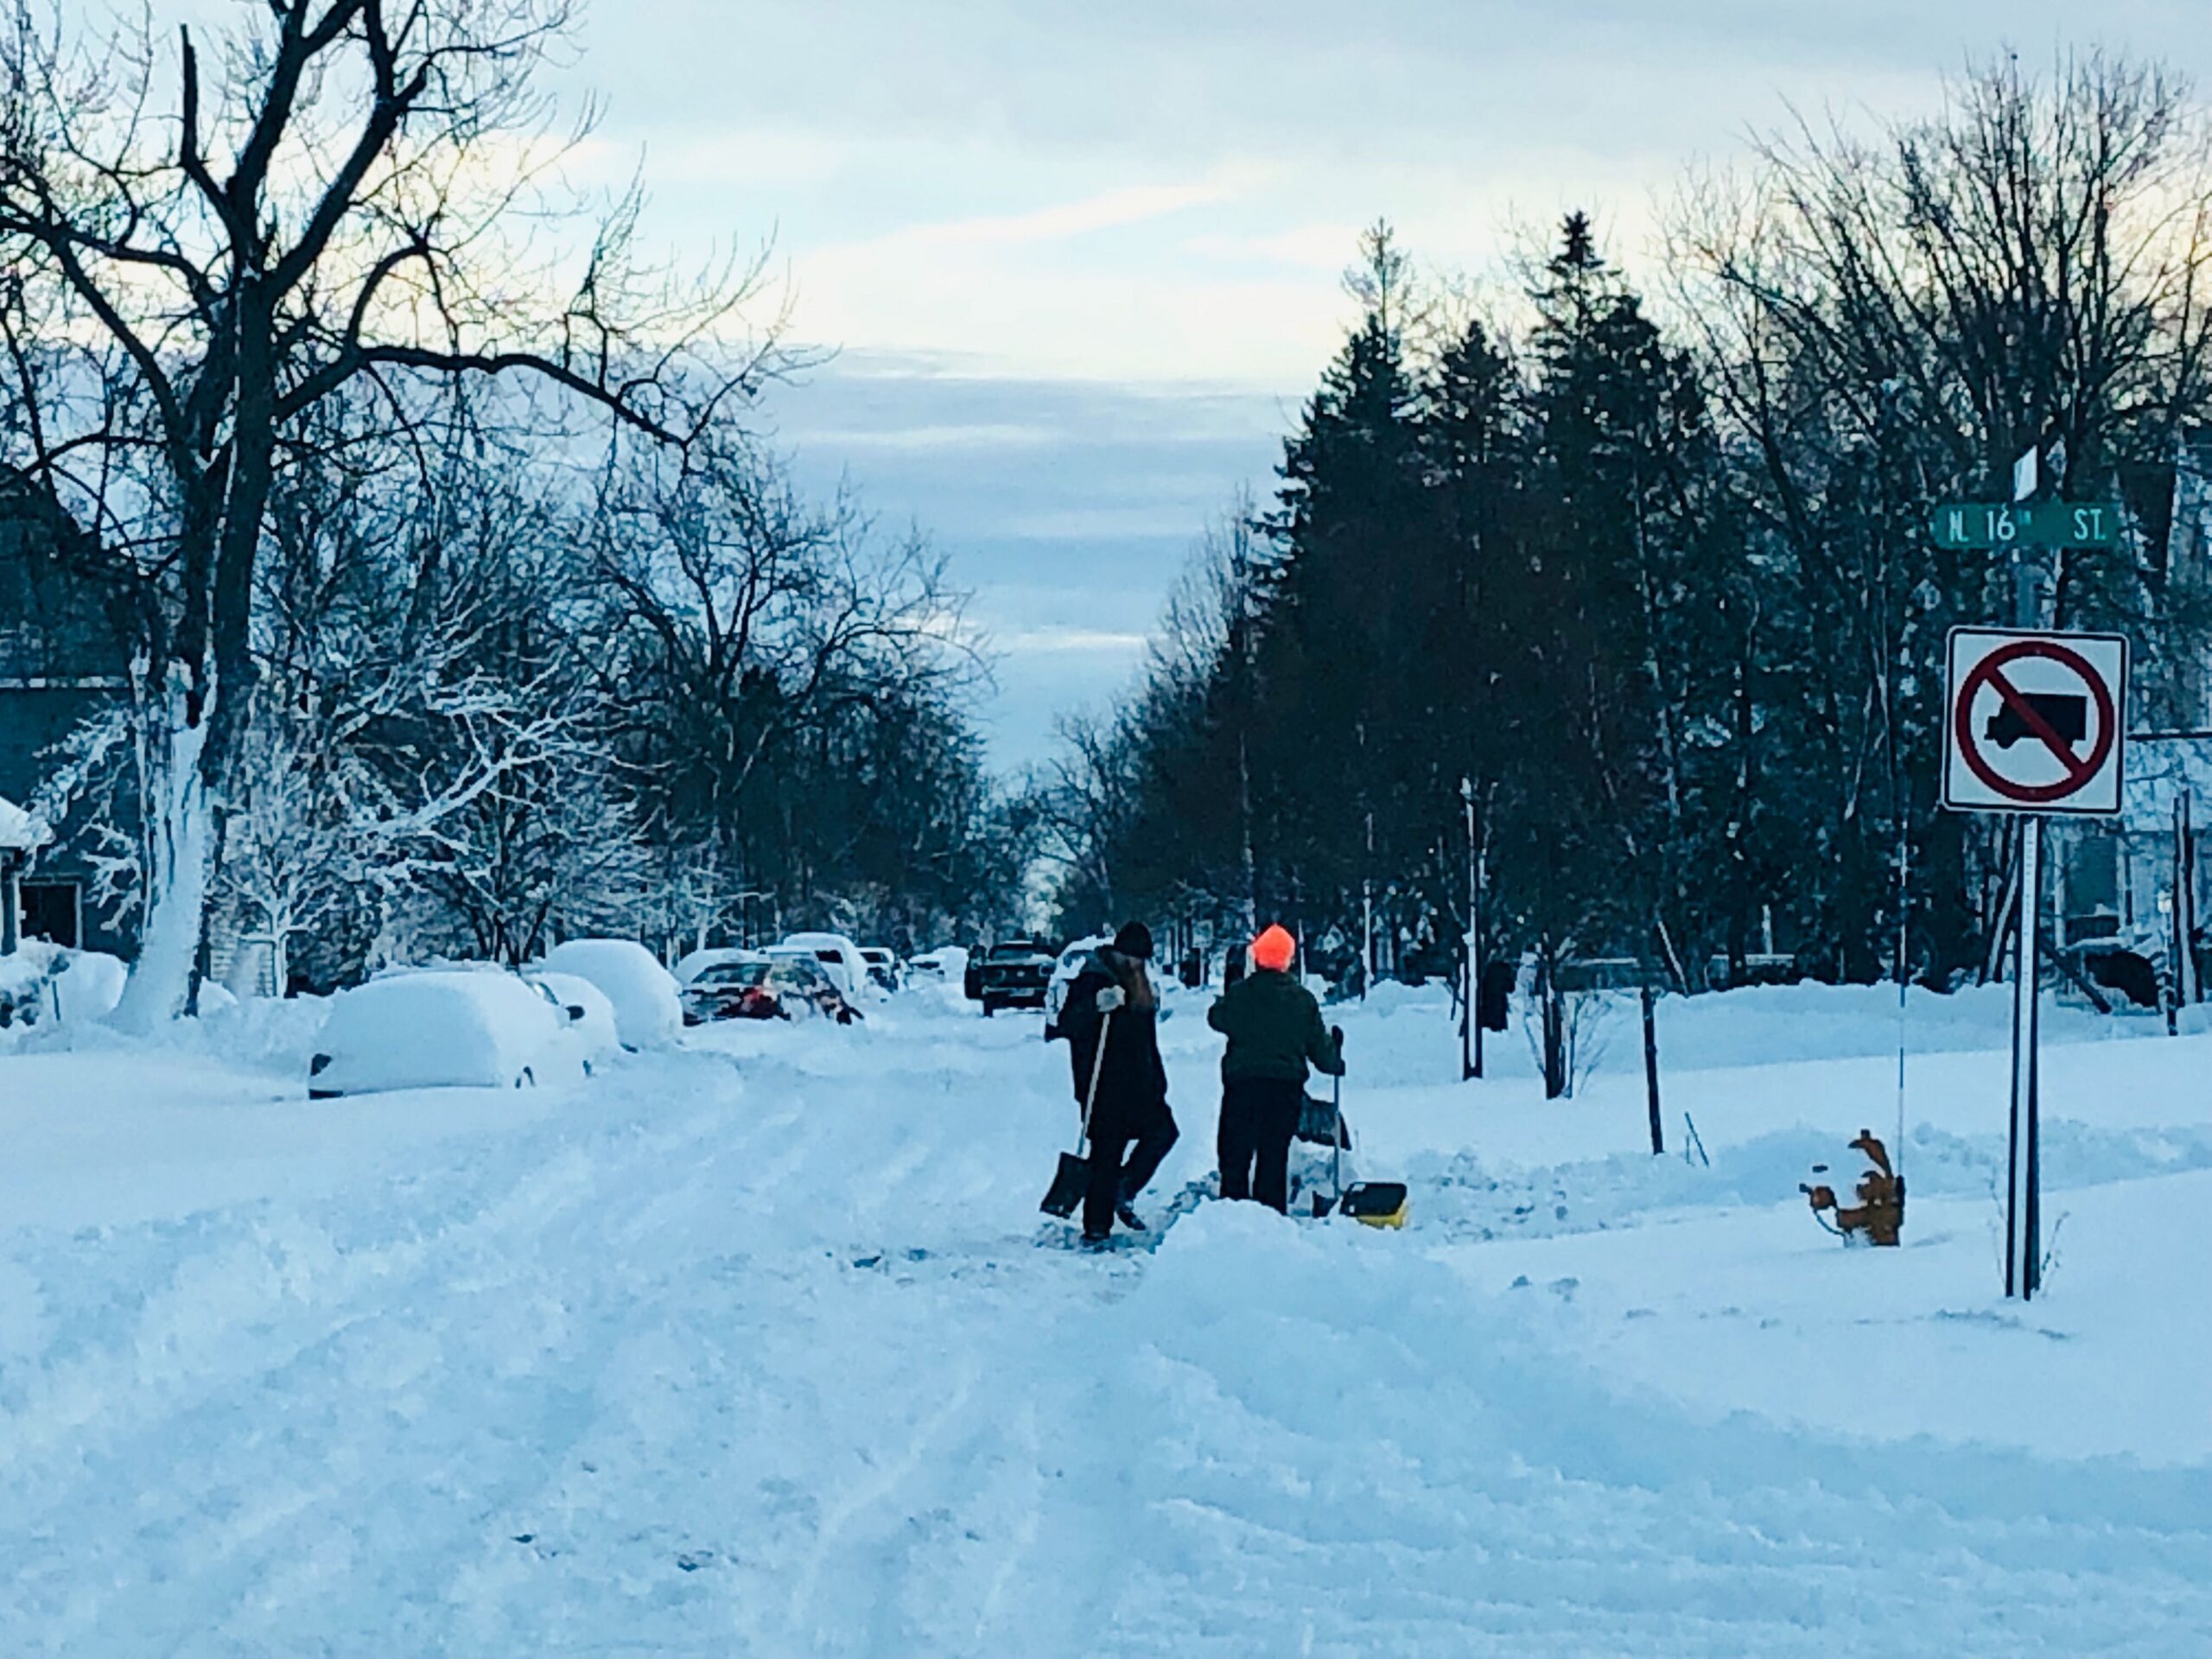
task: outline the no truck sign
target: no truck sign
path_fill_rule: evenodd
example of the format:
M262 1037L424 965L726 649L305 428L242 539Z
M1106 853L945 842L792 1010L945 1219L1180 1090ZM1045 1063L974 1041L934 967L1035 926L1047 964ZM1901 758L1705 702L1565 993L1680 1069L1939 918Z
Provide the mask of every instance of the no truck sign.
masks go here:
M1961 810L2107 816L2119 811L2123 776L2127 643L2121 636L1961 627L1949 633L1943 805Z

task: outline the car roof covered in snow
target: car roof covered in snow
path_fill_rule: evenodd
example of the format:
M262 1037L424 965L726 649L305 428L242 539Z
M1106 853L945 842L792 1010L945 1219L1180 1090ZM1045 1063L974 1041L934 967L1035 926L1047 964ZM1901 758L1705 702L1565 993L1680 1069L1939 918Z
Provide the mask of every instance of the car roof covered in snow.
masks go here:
M682 1015L677 981L650 950L634 939L584 938L567 941L554 947L543 959L545 969L578 976L597 985L613 1003L624 1046L634 1050L673 1041L681 1028Z

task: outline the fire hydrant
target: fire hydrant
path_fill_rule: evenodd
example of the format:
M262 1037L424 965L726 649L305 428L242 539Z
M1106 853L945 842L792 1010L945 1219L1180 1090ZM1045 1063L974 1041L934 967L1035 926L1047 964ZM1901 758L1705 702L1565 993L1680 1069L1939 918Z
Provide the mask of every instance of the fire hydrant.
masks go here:
M1827 1185L1800 1185L1815 1212L1834 1211L1835 1231L1848 1242L1893 1247L1899 1244L1905 1199L1905 1182L1895 1173L1885 1145L1867 1129L1863 1129L1849 1146L1863 1153L1874 1166L1863 1175L1856 1186L1857 1206L1841 1208L1834 1188Z

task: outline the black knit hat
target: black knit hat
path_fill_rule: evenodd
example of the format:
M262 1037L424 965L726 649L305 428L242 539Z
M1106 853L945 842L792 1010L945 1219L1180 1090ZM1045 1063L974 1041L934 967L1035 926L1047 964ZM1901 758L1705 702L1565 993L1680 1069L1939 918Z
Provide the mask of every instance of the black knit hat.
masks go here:
M1154 942L1152 933L1143 923L1133 921L1124 925L1115 936L1112 947L1118 952L1140 960L1149 960L1154 955Z

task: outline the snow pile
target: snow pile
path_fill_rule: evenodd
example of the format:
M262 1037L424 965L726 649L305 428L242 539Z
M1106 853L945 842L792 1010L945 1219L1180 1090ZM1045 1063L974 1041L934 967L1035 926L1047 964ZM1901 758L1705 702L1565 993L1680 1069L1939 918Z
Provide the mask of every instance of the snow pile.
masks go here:
M673 1044L682 1031L682 1014L677 982L645 947L632 940L591 939L564 942L545 956L543 969L583 979L597 986L613 1005L622 1045L633 1051L654 1048Z
M16 952L0 957L0 1008L7 1009L10 1027L49 1026L64 1021L81 1025L104 1019L114 1011L122 995L129 969L119 959L104 953L68 950L43 940L27 940Z
M69 1020L103 1020L116 1010L124 992L130 969L122 960L111 955L91 951L68 951L66 967L54 988L62 1019Z
M258 1072L220 1048L230 1010L172 1048L0 1054L0 1538L10 1541L7 1633L24 1652L350 1652L368 1630L391 1652L1126 1656L1636 1654L1642 1659L1832 1659L1840 1639L1896 1659L2199 1654L2212 1622L2212 1425L2202 1404L2212 1335L2199 1246L2212 1192L2211 1039L2076 1044L2046 1057L2046 1212L2058 1234L2047 1294L2026 1308L2001 1300L1985 1165L2002 1142L2005 1057L1962 1050L1914 1061L1904 1248L1848 1250L1815 1227L1795 1183L1893 1096L1893 1059L1793 1058L1863 1043L1866 1011L1853 995L1804 994L1796 1020L1696 1013L1758 1065L1669 1074L1669 1127L1694 1109L1713 1165L1643 1154L1641 1078L1600 1073L1573 1102L1547 1103L1525 1075L1462 1084L1440 1004L1342 1008L1367 1173L1413 1183L1413 1225L1395 1235L1208 1200L1219 1043L1187 1014L1162 1033L1181 1139L1140 1205L1154 1230L1092 1259L1034 1206L1076 1124L1065 1051L937 997L896 998L863 1028L717 1026L565 1090L379 1095L307 1110L296 1070Z
M220 1010L205 1008L196 1020L180 1022L175 1040L236 1064L279 1072L294 1080L304 1075L333 999L325 997L299 996L286 998L245 997Z
M537 1071L558 1058L559 1014L536 988L512 975L430 969L381 977L334 997L315 1043L317 1055L329 1057L310 1080L315 1091L348 1094L435 1086L512 1086L523 1081L552 1082Z

